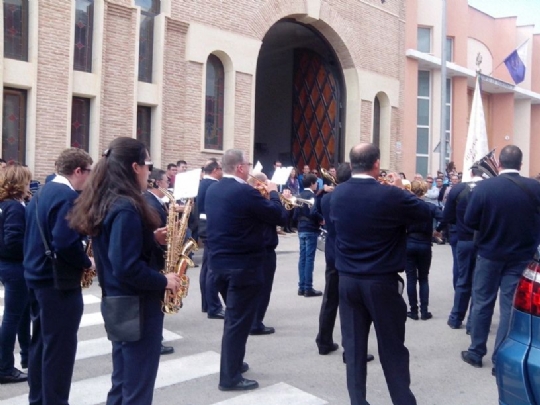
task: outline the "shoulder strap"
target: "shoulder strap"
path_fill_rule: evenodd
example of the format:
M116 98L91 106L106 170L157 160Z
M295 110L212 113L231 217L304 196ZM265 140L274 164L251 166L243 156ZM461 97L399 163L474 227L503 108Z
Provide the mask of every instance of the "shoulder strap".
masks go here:
M511 181L519 187L529 196L531 201L536 209L537 213L540 214L540 205L530 190L517 178L513 176L507 176L503 174L501 177L505 178Z
M36 215L36 220L37 224L43 243L45 247L45 254L47 257L52 259L52 252L48 244L46 239L39 219L38 210L38 197L40 193L39 191L35 196L36 204L35 203L36 211L35 209Z

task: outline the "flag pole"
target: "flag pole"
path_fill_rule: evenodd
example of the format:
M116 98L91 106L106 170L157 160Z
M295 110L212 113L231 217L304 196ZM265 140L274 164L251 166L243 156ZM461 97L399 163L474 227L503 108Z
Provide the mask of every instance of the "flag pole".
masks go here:
M446 83L447 79L446 58L446 13L447 9L446 4L446 0L442 0L442 13L441 36L441 101L440 124L440 170L444 175L446 172L446 156L447 152L446 135Z
M503 65L506 58L505 58L494 68L492 70L488 75L489 76L491 76L494 72L498 68L502 65ZM519 49L525 45L529 40L529 38L518 47L515 49Z

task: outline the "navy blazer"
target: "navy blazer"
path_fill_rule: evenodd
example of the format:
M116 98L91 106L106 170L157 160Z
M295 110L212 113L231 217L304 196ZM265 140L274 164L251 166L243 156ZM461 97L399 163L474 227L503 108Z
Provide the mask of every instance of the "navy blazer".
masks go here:
M0 269L4 275L10 274L22 277L24 271L22 263L23 261L23 250L25 226L25 207L18 201L10 199L0 202Z
M160 220L160 227L166 226L168 214L168 211L165 205L158 200L158 197L149 191L146 191L143 195L146 200L153 209L159 214Z
M376 275L399 272L404 270L406 261L406 228L410 223L427 221L431 219L431 214L429 205L411 193L397 187L379 184L374 178L364 179L354 177L341 184L333 191L330 206L330 218L334 222L336 233L335 249L336 253L336 269L341 273L347 273L359 275Z
M207 240L209 265L211 269L246 269L259 267L265 252L263 223L275 226L281 224L283 208L277 192L270 192L270 199L266 199L254 188L229 177L225 177L206 191L205 209L207 217Z
M537 210L540 205L540 182L535 180L522 177L516 173L508 173L479 182L475 188L471 191L464 219L466 225L478 231L475 242L478 248L478 254L486 259L502 261L524 261L532 259L535 251L540 243L540 215ZM506 177L514 177L530 190L534 200L523 190Z
M62 263L63 268L69 268L73 270L69 278L74 283L81 278L84 269L91 267L91 262L85 252L82 242L83 237L76 231L69 227L66 218L79 194L67 185L51 181L43 186L37 195L32 198L26 209L26 224L24 244L24 260L25 276L28 286L32 288L54 286L52 264L45 254L45 247L37 224L36 213L36 204L41 225L49 247L56 253L57 260Z
M150 295L156 297L161 297L167 284L166 277L161 273L159 268L150 266L153 251L156 244L153 231L144 227L139 213L133 204L126 198L119 198L108 211L99 234L93 238L93 249L99 281L106 294L111 296L128 295Z

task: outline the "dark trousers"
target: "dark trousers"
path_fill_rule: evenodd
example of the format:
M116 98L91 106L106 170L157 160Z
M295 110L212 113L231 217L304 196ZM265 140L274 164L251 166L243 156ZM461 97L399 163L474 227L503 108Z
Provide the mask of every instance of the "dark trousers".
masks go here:
M489 260L478 255L476 261L476 267L474 272L472 297L473 301L471 325L471 344L468 350L479 361L487 352L487 341L498 291L499 293L499 306L500 318L492 358L494 365L496 359L497 351L508 332L513 297L521 275L528 265L528 261L513 261L509 262Z
M458 278L455 287L454 300L453 307L449 316L448 323L455 327L459 327L462 323L464 319L468 309L472 292L472 283L475 265L476 263L476 254L477 250L474 245L474 241L458 241L457 246L457 261L459 272ZM470 330L470 313L467 325L467 330Z
M397 274L358 278L339 274L339 306L343 344L347 357L346 371L347 377L347 386L352 405L369 405L366 399L367 355L368 338L371 322L374 325L378 343L378 352L393 405L416 405L416 400L410 389L409 352L404 344L405 336L405 327L407 307L398 290L398 282L399 278Z
M143 315L141 337L140 341L132 342L112 342L112 356L113 370L111 379L112 385L107 398L106 405L127 405L131 404L144 405L152 404L154 388L159 364L161 340L163 325L163 315L159 297L146 297L141 300L141 310Z
M53 287L30 289L30 310L32 322L32 334L29 357L28 380L30 389L29 404L52 405L67 405L68 401L77 347L77 334L83 311L83 300L80 288L69 290L58 290Z
M431 248L430 244L419 243L407 241L406 271L407 285L407 292L409 304L411 312L418 313L418 302L417 283L419 287L420 311L423 313L427 312L429 303L429 281L428 279L432 256Z
M4 286L4 310L1 327L0 340L0 375L6 376L12 374L14 367L14 349L17 336L21 350L21 363L28 363L28 354L30 342L30 317L28 295L28 289L23 274L23 269L21 265L20 271L9 271L12 269L6 269L0 268L0 280Z
M246 343L256 311L260 291L263 284L263 272L262 265L245 269L224 269L214 270L218 288L227 288L227 294L223 336L222 339L220 373L220 386L231 387L239 383L242 378L241 369L245 354Z
M202 311L211 314L215 314L223 310L223 306L219 296L219 292L213 272L208 267L208 249L206 245L204 246L200 275L200 284L202 303ZM225 301L226 290L221 291L223 297Z
M334 345L333 334L339 303L339 277L335 268L327 264L325 271L325 287L319 317L319 329L316 341L318 348L329 349Z
M454 290L455 290L459 276L459 269L457 255L457 242L455 243L450 243L452 254L453 261L452 268L452 283Z
M275 247L268 247L266 250L265 256L262 264L264 281L260 291L258 304L251 330L262 330L265 326L263 322L265 315L269 305L273 284L276 268L276 256Z

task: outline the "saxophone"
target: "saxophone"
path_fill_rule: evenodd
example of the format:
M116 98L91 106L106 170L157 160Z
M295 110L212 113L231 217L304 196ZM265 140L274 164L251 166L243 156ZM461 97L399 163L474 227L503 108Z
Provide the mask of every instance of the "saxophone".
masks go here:
M88 268L90 269L84 269L84 270L81 276L81 288L88 288L92 285L93 281L93 279L97 274L96 275L96 270L92 268ZM88 257L94 257L93 252L92 243L92 239L89 239L86 244L85 253L86 253Z
M188 226L188 221L194 202L193 197L187 200L182 214L175 211L174 197L168 190L160 189L169 199L170 202L166 227L167 231L167 251L165 257L165 267L163 270L164 274L173 272L180 277L180 285L176 295L170 290L165 290L164 297L162 303L162 311L166 314L170 314L177 313L182 306L183 299L187 297L189 285L189 279L187 275L187 269L194 266L193 262L189 257L190 253L198 249L196 241L191 238L184 242Z

